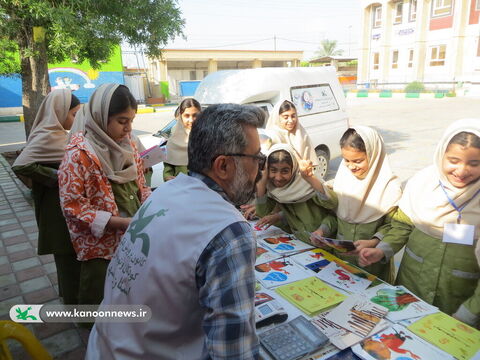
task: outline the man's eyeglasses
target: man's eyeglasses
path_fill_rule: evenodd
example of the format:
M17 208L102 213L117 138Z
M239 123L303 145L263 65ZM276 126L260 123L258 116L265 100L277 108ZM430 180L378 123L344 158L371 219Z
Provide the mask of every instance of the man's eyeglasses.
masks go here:
M237 153L233 154L221 154L225 156L242 157L249 157L257 160L258 162L259 170L263 170L264 169L267 157L263 154L261 153L254 155L246 154Z

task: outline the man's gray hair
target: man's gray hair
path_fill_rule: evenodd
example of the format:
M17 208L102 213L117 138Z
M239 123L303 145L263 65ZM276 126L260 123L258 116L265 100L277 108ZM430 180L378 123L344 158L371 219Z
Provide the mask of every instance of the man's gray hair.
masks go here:
M216 104L208 107L202 112L193 124L189 138L188 149L188 170L200 173L210 169L215 158L220 155L238 153L243 153L248 144L244 127L246 125L252 126L257 128L262 126L265 122L266 114L263 110L255 106L249 105L227 104Z

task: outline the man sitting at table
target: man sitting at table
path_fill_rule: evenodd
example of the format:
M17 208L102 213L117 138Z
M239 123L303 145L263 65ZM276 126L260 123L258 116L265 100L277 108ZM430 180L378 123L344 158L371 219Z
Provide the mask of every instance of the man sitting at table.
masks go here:
M211 106L204 110L193 125L188 145L189 175L180 174L175 179L161 185L149 198L133 218L108 269L102 305L142 304L151 308L152 316L148 322L96 322L90 335L86 359L258 359L259 346L255 331L254 308L254 271L256 243L250 226L235 207L246 203L254 194L255 186L266 159L261 153L257 129L264 121L264 112L253 106L221 104Z

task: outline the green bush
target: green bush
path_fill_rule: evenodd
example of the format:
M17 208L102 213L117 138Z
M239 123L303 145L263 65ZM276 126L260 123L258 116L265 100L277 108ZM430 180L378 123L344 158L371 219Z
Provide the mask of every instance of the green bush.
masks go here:
M452 91L445 94L447 95L445 96L450 97L456 97L456 95L455 91Z
M417 93L424 92L425 90L423 83L416 81L409 83L405 88L405 92L408 93Z

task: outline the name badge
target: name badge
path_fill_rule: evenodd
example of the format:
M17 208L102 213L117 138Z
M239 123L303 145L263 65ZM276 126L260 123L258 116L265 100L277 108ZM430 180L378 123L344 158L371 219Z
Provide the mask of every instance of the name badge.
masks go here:
M452 243L464 245L473 245L474 240L474 236L475 226L466 224L446 223L445 225L444 223L443 240L444 243Z

